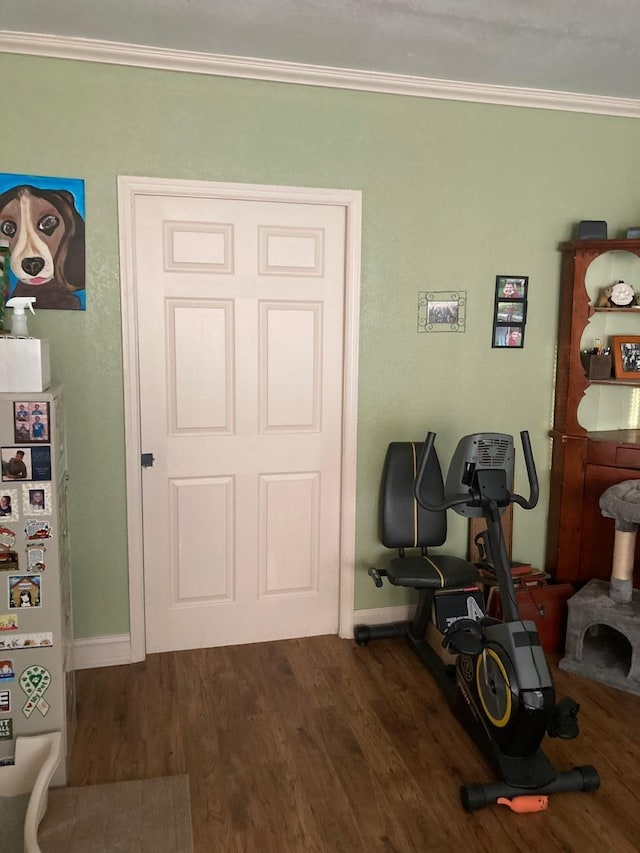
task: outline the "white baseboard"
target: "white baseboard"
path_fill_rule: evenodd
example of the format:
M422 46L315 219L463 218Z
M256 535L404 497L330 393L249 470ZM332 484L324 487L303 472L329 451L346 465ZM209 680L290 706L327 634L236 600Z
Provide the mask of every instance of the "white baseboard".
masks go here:
M73 644L73 662L75 670L127 664L132 662L130 634L103 636L75 640Z
M354 625L364 624L371 625L376 625L394 622L410 621L415 613L416 605L405 605L393 606L364 610L356 610L354 613Z
M127 634L103 636L75 640L73 644L73 668L77 670L129 664L132 660L131 637ZM376 625L391 622L411 621L415 612L415 605L402 605L380 608L354 611L353 618L353 625L363 624ZM351 630L348 638L353 639Z

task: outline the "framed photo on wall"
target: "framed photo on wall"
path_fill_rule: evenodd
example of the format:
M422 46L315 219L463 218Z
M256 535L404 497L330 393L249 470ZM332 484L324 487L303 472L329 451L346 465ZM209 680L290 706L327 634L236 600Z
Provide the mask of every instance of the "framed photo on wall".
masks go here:
M516 276L496 275L492 340L492 348L522 348L524 344L524 339L527 309L528 276Z
M464 332L466 321L466 291L442 291L436 292L424 291L419 293L418 306L418 332Z
M501 300L526 299L527 295L528 276L512 276L498 275L496 278L496 298Z
M524 326L497 326L494 330L493 348L500 348L504 347L508 348L522 348L524 343Z

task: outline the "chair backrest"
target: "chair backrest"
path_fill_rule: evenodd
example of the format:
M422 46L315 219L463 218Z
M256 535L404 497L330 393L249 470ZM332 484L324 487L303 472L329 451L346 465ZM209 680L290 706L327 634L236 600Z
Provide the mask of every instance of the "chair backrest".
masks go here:
M446 511L430 512L419 506L414 496L414 481L423 443L411 442L393 442L388 446L383 468L379 506L380 539L387 548L431 547L441 545L445 542L447 533ZM425 497L436 503L443 501L444 489L441 468L434 448L427 465Z

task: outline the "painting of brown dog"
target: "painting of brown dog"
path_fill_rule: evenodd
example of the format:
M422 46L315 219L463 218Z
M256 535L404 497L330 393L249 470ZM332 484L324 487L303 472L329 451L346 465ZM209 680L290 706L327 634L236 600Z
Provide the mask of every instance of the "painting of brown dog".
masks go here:
M0 174L0 235L10 243L10 297L35 296L35 309L85 310L85 253L84 182L78 179L44 178L22 175Z

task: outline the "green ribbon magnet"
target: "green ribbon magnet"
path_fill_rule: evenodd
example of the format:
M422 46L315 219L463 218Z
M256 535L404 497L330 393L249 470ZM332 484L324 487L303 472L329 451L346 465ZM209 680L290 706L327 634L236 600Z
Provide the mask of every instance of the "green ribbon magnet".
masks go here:
M50 685L51 681L51 676L48 670L41 666L37 665L32 665L23 671L20 677L19 682L22 689L26 694L28 698L22 710L25 717L29 718L33 712L36 707L44 717L48 712L50 707L44 698L44 694Z

